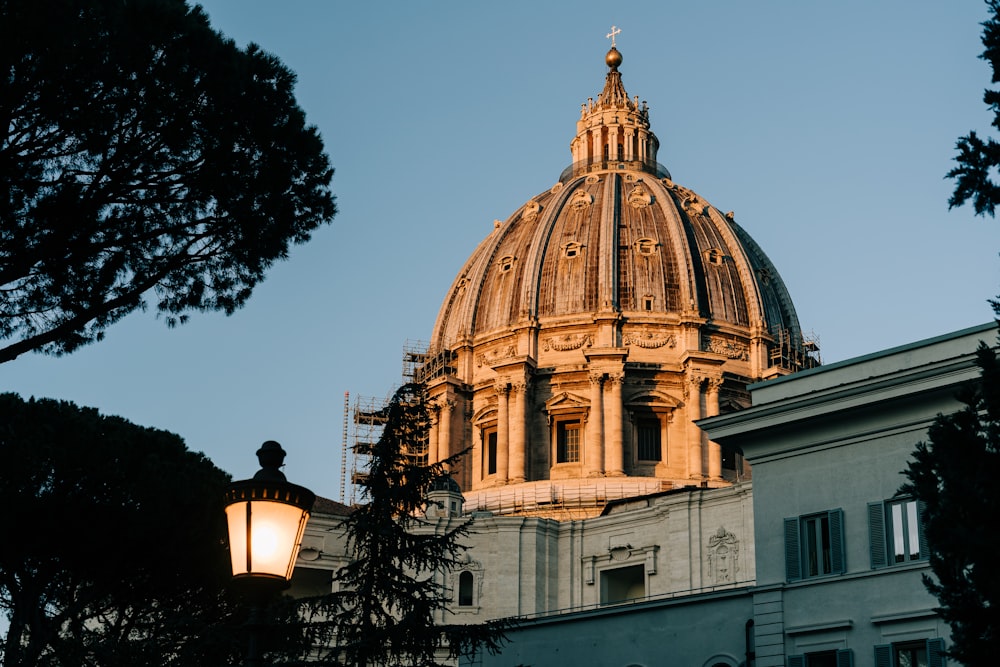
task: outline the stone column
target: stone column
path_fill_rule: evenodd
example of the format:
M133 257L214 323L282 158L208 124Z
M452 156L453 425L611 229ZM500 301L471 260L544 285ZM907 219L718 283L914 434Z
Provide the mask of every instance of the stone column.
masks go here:
M696 376L688 379L686 386L686 408L688 419L688 461L689 475L691 479L699 480L704 477L703 458L703 432L694 422L701 418L701 394L703 378Z
M437 435L438 435L437 450L437 460L444 460L452 455L450 442L452 409L454 405L453 401L446 399L442 403L439 412Z
M439 405L432 404L429 408L430 415L430 423L428 431L428 439L427 464L433 464L439 460L438 447L438 437L440 417Z
M626 128L624 134L624 146L625 154L623 157L624 160L634 160L638 157L635 154L633 149L635 140L635 130L631 128Z
M711 378L707 384L707 396L706 417L716 416L720 413L719 401L719 397L722 380L721 378ZM708 475L710 479L715 480L721 479L721 447L716 443L712 441L708 441Z
M526 424L527 382L518 382L511 385L511 391L514 397L513 410L510 421L509 444L509 453L510 457L509 472L510 481L515 484L526 480Z
M510 385L505 382L499 382L494 386L498 396L497 441L497 467L496 478L499 483L506 484L508 479L509 433L508 410L508 402Z
M625 476L625 467L623 441L623 417L622 388L624 377L623 373L613 373L608 376L609 397L605 407L606 417L605 431L607 442L607 448L605 454L605 471L608 476Z
M585 476L592 477L602 476L604 472L604 445L603 388L604 374L595 373L590 375L591 391L591 402L586 437L584 459L584 470Z

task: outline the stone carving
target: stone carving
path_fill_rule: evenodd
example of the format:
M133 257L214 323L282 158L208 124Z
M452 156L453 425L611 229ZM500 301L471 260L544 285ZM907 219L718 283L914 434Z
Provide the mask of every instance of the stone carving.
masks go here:
M566 334L561 336L547 338L543 340L543 350L569 351L579 349L583 347L589 347L594 343L591 334Z
M643 330L629 332L623 335L623 343L626 345L634 345L646 349L654 349L666 346L672 348L676 346L676 338L673 334L663 335L657 335L648 330L642 329Z
M572 197L569 203L572 208L579 211L588 208L593 202L593 196L586 192L579 189Z
M747 345L733 340L722 338L707 338L704 342L704 350L723 355L730 359L746 361L749 359L749 353Z
M591 185L597 184L600 180L600 177L594 174L591 174L586 177L585 182L586 184Z
M708 556L710 575L715 584L728 583L737 581L737 574L739 570L739 541L733 533L727 531L724 527L720 527L709 539L708 546Z
M529 222L535 220L541 210L541 206L537 201L531 200L525 204L522 214L522 219Z
M504 347L500 347L487 351L476 356L477 366L481 367L484 365L491 366L497 362L506 359L512 358L516 356L516 345L509 345Z
M563 188L564 186L562 182L557 182L550 190L551 194L556 194L560 192Z
M633 208L639 209L647 207L652 203L652 196L644 187L638 186L633 188L628 196L627 201Z

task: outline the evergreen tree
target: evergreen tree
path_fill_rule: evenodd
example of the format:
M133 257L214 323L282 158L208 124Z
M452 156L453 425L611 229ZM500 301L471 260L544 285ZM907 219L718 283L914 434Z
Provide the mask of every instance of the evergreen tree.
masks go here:
M958 154L954 159L959 165L948 172L947 177L956 179L956 187L949 201L949 207L961 206L971 199L977 215L995 215L995 209L1000 203L1000 186L992 179L1000 163L1000 143L990 137L982 139L973 130L968 135L960 138L957 143ZM1000 0L986 0L992 16L983 23L982 42L985 48L980 57L989 62L992 70L992 83L1000 83ZM985 89L984 101L994 114L993 127L1000 130L1000 91Z
M237 665L244 651L240 635L244 606L225 590L230 575L221 498L230 478L201 454L187 450L182 440L172 433L143 427L66 402L44 399L25 401L15 394L0 394L0 498L5 536L0 540L0 611L7 622L0 624L0 663L8 667L53 667L154 665L172 667Z
M1000 488L996 480L996 471L1000 469L1000 364L995 349L982 342L977 351L977 361L981 374L979 381L966 389L961 397L964 407L953 415L939 415L928 432L928 442L920 442L904 474L909 481L901 489L925 503L924 524L929 545L929 561L934 577L924 576L925 586L940 602L940 615L951 625L952 643L948 653L967 667L992 667L1000 654L1000 571L997 567L997 556L1000 552L1000 532L996 528L1000 510ZM1000 303L993 302L994 310L1000 316Z
M0 363L26 352L66 353L102 337L106 328L151 300L169 326L184 322L191 312L222 311L228 314L243 306L272 264L287 257L290 244L306 242L315 228L331 220L336 209L329 185L333 173L316 128L308 126L293 94L295 75L276 58L252 44L242 49L212 28L202 8L181 0L0 0Z
M437 666L444 660L480 649L498 651L510 622L497 620L480 625L437 624L451 597L442 577L459 565L463 550L460 539L469 532L469 520L458 519L441 528L423 518L428 494L434 483L447 477L446 465L454 462L457 457L426 466L419 459L427 440L429 418L422 386L408 383L396 392L385 409L385 424L378 442L366 445L360 453L368 456L369 465L362 484L364 501L344 521L351 561L335 575L342 591L306 602L307 630L312 633L312 644L330 646L319 656L321 664L363 667L390 665Z

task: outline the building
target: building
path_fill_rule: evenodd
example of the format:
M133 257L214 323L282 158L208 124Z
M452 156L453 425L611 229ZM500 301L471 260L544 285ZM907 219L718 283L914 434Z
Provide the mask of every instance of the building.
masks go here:
M530 198L482 242L459 272L442 305L429 348L412 371L434 403L434 421L425 456L435 462L470 447L472 454L452 470L454 482L435 490L426 530L439 530L471 516L475 522L464 564L443 580L454 596L448 620L466 623L513 615L525 620L500 656L477 656L477 664L684 665L722 667L939 666L948 634L919 578L928 570L916 503L897 494L906 460L936 414L956 409L956 388L975 379L974 349L991 332L988 325L827 366L819 366L816 347L802 334L792 302L775 268L742 227L675 182L657 160L658 140L650 128L648 107L626 94L619 71L622 55L612 46L603 91L583 105L571 149L573 162L550 189ZM294 592L322 592L345 557L335 504L315 514L304 537Z
M613 46L606 56L607 72L602 92L582 105L571 147L572 162L550 188L528 199L481 243L459 271L442 304L424 362L415 376L425 383L437 414L427 453L434 462L471 447L471 457L452 471L470 508L502 514L517 513L556 517L599 513L608 500L691 486L721 487L745 478L747 471L738 459L705 439L695 420L748 405L746 384L815 365L815 349L803 337L792 301L775 267L730 212L723 214L694 192L674 182L658 160L659 141L651 129L649 108L626 93L619 70L623 55Z

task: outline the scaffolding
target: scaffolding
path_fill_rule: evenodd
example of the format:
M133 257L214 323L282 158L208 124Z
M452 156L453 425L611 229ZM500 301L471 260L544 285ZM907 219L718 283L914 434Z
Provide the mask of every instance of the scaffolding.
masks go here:
M769 366L793 372L816 367L821 364L818 337L814 334L795 336L790 330L782 329L777 332L774 345L770 348L769 359Z
M356 395L351 406L349 392L345 392L344 421L344 435L342 457L341 495L342 503L346 494L348 503L352 505L359 501L358 489L364 481L369 462L368 453L382 435L387 419L389 398ZM408 339L404 344L402 358L402 383L422 383L431 378L455 372L451 364L455 356L448 351L434 355L428 355L428 342ZM409 445L403 452L414 463L425 463L427 458L427 442ZM350 470L350 476L346 477L346 470Z
M388 399L368 396L355 396L353 408L350 413L351 432L350 443L351 466L349 504L354 505L357 501L357 490L366 477L369 457L368 453L381 436L387 419Z

